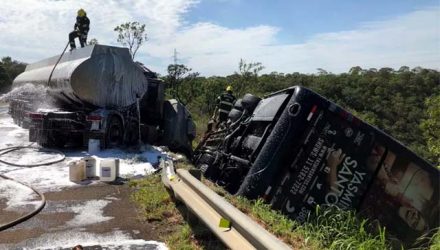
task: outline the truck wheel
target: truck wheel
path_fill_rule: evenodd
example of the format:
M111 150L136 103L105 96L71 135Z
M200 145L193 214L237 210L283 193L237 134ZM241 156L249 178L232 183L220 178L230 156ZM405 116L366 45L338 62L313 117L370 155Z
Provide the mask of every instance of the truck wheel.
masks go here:
M58 148L63 148L67 142L67 140L68 136L60 133L53 133L51 136L51 144Z
M129 146L137 145L139 137L139 130L138 123L134 122L136 121L132 121L128 123L126 127L125 132L124 140L126 145Z
M107 127L106 136L106 147L110 148L115 147L116 147L122 144L123 138L123 126L122 122L118 117L114 116L112 116L109 121L109 123Z

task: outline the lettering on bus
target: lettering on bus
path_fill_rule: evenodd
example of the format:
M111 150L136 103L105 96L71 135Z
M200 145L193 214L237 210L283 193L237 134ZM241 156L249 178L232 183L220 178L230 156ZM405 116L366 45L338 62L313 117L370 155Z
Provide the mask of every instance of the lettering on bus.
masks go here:
M325 196L325 203L329 205L336 205L342 208L352 208L352 199L357 197L360 186L363 185L363 181L367 174L356 169L358 165L357 161L348 156L343 161L342 168L338 171L336 166L330 166L330 190ZM329 157L341 157L342 150L339 150L332 152Z
M321 165L323 159L327 151L327 147L324 144L324 139L319 137L314 145L312 150L302 166L298 175L290 191L294 195L298 194L303 194L307 189L308 185L311 181L320 165Z

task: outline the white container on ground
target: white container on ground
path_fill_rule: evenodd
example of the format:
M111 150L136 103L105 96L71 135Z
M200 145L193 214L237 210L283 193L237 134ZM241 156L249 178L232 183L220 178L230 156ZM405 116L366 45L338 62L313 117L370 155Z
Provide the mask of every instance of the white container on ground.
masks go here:
M100 176L100 181L109 182L115 181L116 179L119 175L119 159L101 159L100 162Z
M89 139L88 144L88 153L91 154L95 154L99 152L100 150L100 140L98 139Z
M85 161L81 160L77 161L74 161L69 163L69 177L70 181L75 182L79 182L85 179L86 179L86 166Z
M85 170L86 178L93 178L97 176L96 171L96 159L93 157L84 157L86 158L81 159L85 161Z

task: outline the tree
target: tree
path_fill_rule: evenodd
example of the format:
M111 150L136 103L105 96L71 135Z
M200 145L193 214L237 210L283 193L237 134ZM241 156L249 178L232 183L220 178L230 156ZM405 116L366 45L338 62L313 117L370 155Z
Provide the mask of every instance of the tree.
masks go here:
M119 25L113 29L118 33L117 41L128 48L133 60L139 48L148 40L147 35L145 28L146 24L141 24L138 22L128 22Z
M234 88L237 95L242 95L246 91L250 91L249 87L252 85L256 85L258 82L258 73L264 69L264 67L261 62L252 62L248 63L244 60L240 58L239 65L239 72L235 72L235 77L233 77L231 82Z
M264 67L261 62L252 63L246 63L246 61L242 59L240 59L239 66L239 74L244 77L248 77L252 76L253 77L257 77L259 72L263 70L264 68Z
M0 92L8 92L12 84L13 79L25 70L26 64L12 59L11 57L3 57L0 62Z
M410 72L410 68L407 66L401 66L398 71L399 73Z
M182 64L170 64L167 69L168 73L165 80L168 83L171 90L171 95L180 101L185 104L191 101L195 94L193 90L193 84L192 86L193 80L200 74L196 72L191 72L193 69L189 68ZM185 87L188 87L188 89L179 90L179 87L186 82Z
M427 142L429 151L434 157L436 161L435 163L440 169L440 95L438 95L427 99L425 103L427 107L426 111L428 118L423 121L421 125L422 131L423 129L423 134Z
M92 38L88 43L88 45L94 45L99 44L97 39L96 38Z
M350 67L349 74L354 75L360 75L358 74L362 73L362 68L360 66L356 66L351 68Z
M5 92L9 89L11 80L10 79L6 71L2 65L0 63L0 93Z
M325 69L319 68L317 68L318 74L319 75L327 75L328 73Z

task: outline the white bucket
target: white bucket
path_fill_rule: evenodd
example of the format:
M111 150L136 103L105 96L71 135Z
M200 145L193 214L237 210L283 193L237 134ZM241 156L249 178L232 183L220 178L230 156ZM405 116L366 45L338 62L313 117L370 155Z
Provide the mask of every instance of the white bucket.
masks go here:
M118 176L119 176L119 159L101 159L100 162L100 181L109 182L115 181Z
M95 154L99 152L100 150L100 140L98 139L89 139L88 144L88 153L91 154Z
M85 162L86 161L80 160L78 161L74 161L69 163L69 177L70 181L75 182L79 182L85 179L86 179Z
M93 178L97 176L96 173L96 159L93 157L84 157L86 158L81 159L85 161L85 170L86 178Z

